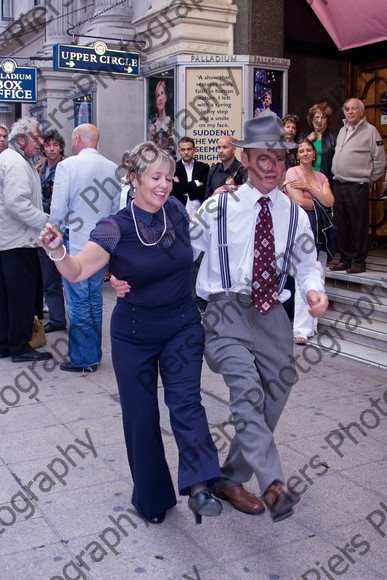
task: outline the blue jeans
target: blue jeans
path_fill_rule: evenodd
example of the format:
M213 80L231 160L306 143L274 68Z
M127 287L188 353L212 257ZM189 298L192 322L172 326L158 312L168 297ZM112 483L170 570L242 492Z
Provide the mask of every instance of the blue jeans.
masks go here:
M49 321L56 326L66 327L65 310L62 283L62 278L56 267L54 262L50 260L43 248L39 248L39 256L43 280L43 291L49 311Z
M70 323L69 334L69 356L71 365L77 367L88 367L101 361L102 355L101 345L102 329L102 289L105 271L105 266L85 281L72 283L63 278L63 285L66 299L67 311Z

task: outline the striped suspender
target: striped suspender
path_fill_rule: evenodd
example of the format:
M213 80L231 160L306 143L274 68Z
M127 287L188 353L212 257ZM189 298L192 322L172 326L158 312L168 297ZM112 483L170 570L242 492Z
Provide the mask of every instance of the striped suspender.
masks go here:
M218 245L220 268L222 284L223 289L228 290L231 286L231 279L229 267L229 262L227 242L227 205L228 193L224 194L220 194L219 196L217 217L218 219Z
M231 286L231 278L230 273L227 240L227 194L219 194L217 217L218 223L218 245L220 269L221 274L222 286L224 290L228 290ZM291 200L289 228L283 264L282 271L278 277L278 294L281 293L285 285L287 276L289 272L290 261L298 222L298 207L296 203Z
M289 273L290 262L293 248L296 231L297 227L299 210L298 211L298 206L294 201L290 200L291 205L290 210L290 217L288 234L284 258L283 261L282 271L278 277L278 294L280 295L285 285L288 273Z

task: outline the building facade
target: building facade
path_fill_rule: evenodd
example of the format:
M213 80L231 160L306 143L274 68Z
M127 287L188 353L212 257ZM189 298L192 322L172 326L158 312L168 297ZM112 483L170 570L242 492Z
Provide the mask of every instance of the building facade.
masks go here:
M146 111L144 80L141 70L147 63L155 66L159 61L183 53L233 54L234 27L238 10L231 0L216 0L203 8L200 0L181 2L126 0L71 0L63 1L55 0L39 3L29 0L3 0L0 43L0 56L14 58L18 66L34 66L38 68L38 99L35 105L0 103L0 122L10 125L20 115L35 115L41 122L44 130L54 128L60 131L69 144L72 130L81 119L96 123L101 130L100 152L118 162L122 152L145 138L146 129L145 117ZM140 75L130 77L102 72L78 72L53 70L53 46L60 44L77 46L92 46L100 38L109 49L140 53Z
M299 114L305 128L308 107L326 99L335 110L333 129L339 130L342 120L341 105L347 96L358 96L364 100L368 120L376 125L387 145L387 108L387 80L386 41L352 50L339 51L305 0L171 0L1 0L0 58L10 57L20 66L37 66L38 92L36 103L11 103L0 99L0 122L9 125L21 115L35 115L41 122L44 130L54 128L62 133L69 145L73 127L86 120L97 124L101 132L100 152L119 163L122 152L152 134L156 115L155 90L164 81L167 117L176 119L170 127L175 147L177 138L186 133L203 140L203 131L213 131L212 140L231 123L236 134L241 131L243 120L260 110L264 91L270 89L274 112L280 116L287 112ZM56 45L69 45L67 55L80 52L80 47L93 47L98 40L104 42L105 49L138 54L140 74L128 75L77 69L77 56L72 57L75 64L67 70L53 70L53 52ZM386 202L381 197L382 179L373 192L373 235L387 235ZM187 104L194 102L196 110L196 125L192 120L193 115ZM198 144L204 149L214 144L203 141ZM202 78L206 69L208 79L205 87ZM213 152L207 150L209 162Z

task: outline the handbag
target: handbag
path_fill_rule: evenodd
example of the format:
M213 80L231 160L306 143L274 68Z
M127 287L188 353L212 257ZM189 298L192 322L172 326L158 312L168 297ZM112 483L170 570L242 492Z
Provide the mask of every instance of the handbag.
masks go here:
M312 214L313 220L311 224L315 239L318 252L323 251L328 254L328 262L334 258L336 250L337 240L337 228L335 222L333 209L322 205L319 201L314 198L313 200L314 206L314 214Z
M43 325L36 315L34 317L31 339L29 343L32 349L40 348L46 344L46 337Z

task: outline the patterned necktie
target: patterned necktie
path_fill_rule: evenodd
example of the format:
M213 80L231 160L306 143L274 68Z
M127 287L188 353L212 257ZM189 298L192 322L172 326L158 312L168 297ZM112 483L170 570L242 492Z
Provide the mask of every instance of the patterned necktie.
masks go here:
M269 197L262 197L258 200L262 207L259 213L259 222L257 218L255 233L254 256L252 282L252 303L263 316L278 304L278 288L276 272L275 249L272 217L268 205L269 201Z

